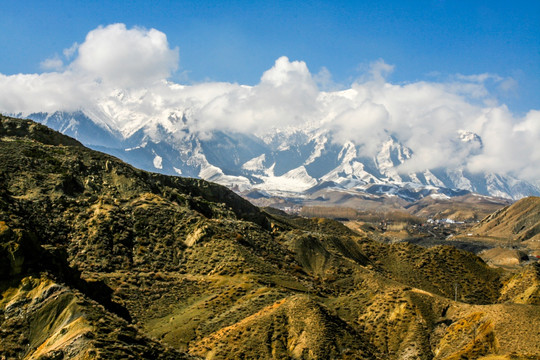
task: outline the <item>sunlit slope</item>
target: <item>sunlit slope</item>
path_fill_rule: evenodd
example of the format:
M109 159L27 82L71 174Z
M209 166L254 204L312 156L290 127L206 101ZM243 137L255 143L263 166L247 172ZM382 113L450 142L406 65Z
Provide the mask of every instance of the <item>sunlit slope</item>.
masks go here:
M540 197L529 197L523 199L492 214L483 219L478 225L471 229L471 232L484 236L488 236L502 239L508 241L516 241L518 242L530 240L540 241Z

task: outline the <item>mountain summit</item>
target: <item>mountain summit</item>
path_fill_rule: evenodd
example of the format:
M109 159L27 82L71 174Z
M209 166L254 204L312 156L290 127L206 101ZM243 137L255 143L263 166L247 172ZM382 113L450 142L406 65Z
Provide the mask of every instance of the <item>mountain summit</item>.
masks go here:
M399 134L387 134L386 139L369 149L352 141L339 142L331 129L313 124L294 128L276 129L260 134L247 135L243 133L212 130L201 131L190 128L190 109L167 109L160 118L144 119L134 113L128 122L119 122L116 118L124 116L117 103L124 99L124 95L118 94L117 102L102 104L101 110L72 112L38 113L28 114L28 118L32 119L78 139L86 145L116 156L139 168L171 175L191 176L213 181L241 191L256 190L270 196L300 196L315 189L320 190L325 188L366 194L398 196L408 201L418 200L428 195L449 196L462 195L468 192L511 199L540 194L540 189L535 185L508 175L481 172L473 173L463 166L426 168L421 171L407 171L410 162L414 162L416 158L414 152L399 141ZM475 155L483 148L482 139L477 134L463 130L456 133L452 144L462 153Z

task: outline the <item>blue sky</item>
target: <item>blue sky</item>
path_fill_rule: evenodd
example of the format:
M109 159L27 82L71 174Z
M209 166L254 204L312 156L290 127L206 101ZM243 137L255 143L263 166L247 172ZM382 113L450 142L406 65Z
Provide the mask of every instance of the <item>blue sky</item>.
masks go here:
M333 81L346 87L366 70L369 64L379 59L396 67L387 80L394 83L407 83L421 80L442 81L457 74L467 75L488 73L515 80L514 86L504 91L494 90L499 99L518 114L540 107L540 1L447 1L441 0L391 1L99 1L21 1L3 0L0 15L0 73L7 75L19 73L40 73L40 62L59 54L75 42L82 43L87 33L101 25L124 22L128 28L135 26L157 29L166 34L171 48L179 47L180 60L178 69L171 79L180 82L226 81L252 85L259 82L262 73L271 67L277 58L284 55L293 60L305 61L311 72L316 73L324 66L332 75Z
M168 116L173 111L188 114L190 130L202 134L217 130L267 135L276 129L316 127L327 129L337 143L352 142L361 146L366 156L371 156L391 133L416 154L402 171L411 171L447 167L506 174L540 183L540 34L540 1L471 1L445 0L324 2L250 1L21 1L3 0L0 10L0 112L25 116L34 112L85 111L96 121L126 136L149 124L162 123L177 131ZM482 137L482 149L461 146L470 132Z

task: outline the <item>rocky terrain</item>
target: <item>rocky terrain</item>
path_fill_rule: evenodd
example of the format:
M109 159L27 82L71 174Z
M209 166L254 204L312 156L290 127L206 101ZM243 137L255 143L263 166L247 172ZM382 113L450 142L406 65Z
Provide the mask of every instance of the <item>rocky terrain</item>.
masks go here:
M508 239L515 242L532 241L536 241L540 240L540 197L528 197L497 211L483 219L478 225L471 229L472 232L486 236L495 238Z
M320 218L307 219L268 209L263 211L222 186L201 180L167 176L138 170L109 155L87 149L74 140L31 121L1 117L0 136L0 358L47 359L124 359L128 358L169 359L196 358L221 359L534 359L540 356L539 266L535 263L514 272L491 267L474 254L448 246L425 248L406 243L386 244L373 240L367 231L363 236L332 220Z

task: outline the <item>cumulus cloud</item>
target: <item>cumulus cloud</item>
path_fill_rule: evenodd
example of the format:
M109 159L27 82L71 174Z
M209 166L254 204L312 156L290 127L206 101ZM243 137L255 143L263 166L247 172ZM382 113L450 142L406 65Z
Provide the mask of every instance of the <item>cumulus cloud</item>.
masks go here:
M28 114L34 112L52 112L63 109L66 111L73 111L82 108L85 104L89 104L91 95L100 92L98 88L89 83L77 82L77 76L69 72L57 73L59 72L53 72L41 74L20 74L8 76L0 74L0 111L4 113L19 114L17 113Z
M178 48L170 49L165 34L155 29L148 30L140 28L126 29L125 24L114 24L106 27L100 27L90 32L83 43L78 48L78 56L71 66L74 71L87 74L98 80L121 87L128 87L149 85L154 82L167 78L178 67L179 53Z
M215 84L213 86L223 89L223 93L216 94L196 112L197 128L207 131L218 128L234 131L257 133L264 132L271 129L294 126L300 126L310 121L319 118L317 97L319 93L316 83L304 62L298 61L291 61L286 57L279 57L271 69L264 72L259 83L254 86L244 86L233 84L227 87ZM190 88L184 90L180 97L191 98Z
M484 147L482 152L468 160L468 166L471 171L490 171L502 173L511 173L530 180L538 180L540 173L538 166L540 162L540 147L538 143L540 136L540 110L530 110L523 119L515 119L505 106L496 108L486 110L480 119L478 132L482 135Z
M171 111L181 112L186 116L190 130L208 134L215 130L234 131L261 134L284 128L321 128L329 131L335 143L351 141L359 145L366 156L374 156L380 145L392 135L414 151L414 156L399 169L406 172L446 166L464 168L474 172L481 171L507 173L534 180L540 178L540 169L536 166L540 161L540 110L531 110L525 117L518 117L499 103L492 89L511 90L517 85L512 78L504 78L494 74L456 75L445 81L424 81L396 84L386 80L395 67L380 59L374 62L357 81L347 86L336 86L326 68L313 75L304 61L293 61L284 56L277 59L272 67L263 73L258 84L250 86L233 83L208 82L191 85L176 84L167 80L179 67L179 50L169 45L165 34L155 29L127 28L121 23L93 29L81 44L75 43L63 52L65 60L56 57L43 61L42 66L47 72L36 74L0 75L0 111L14 114L23 113L83 110L96 120L102 121L127 136L145 125L160 123L173 133L183 125L170 119ZM459 136L465 131L479 134L483 144L465 144Z
M51 71L40 74L19 74L10 76L0 75L0 97L0 111L11 113L28 113L40 111L71 110L82 109L93 106L98 100L108 96L116 89L131 89L150 88L157 83L162 83L178 68L179 58L179 48L170 48L165 34L155 29L133 28L128 30L124 24L113 24L105 27L101 26L89 32L82 44L75 43L63 52L67 60L73 57L73 61L66 65L58 56L42 61L41 66L44 70Z
M334 132L333 140L341 143L352 141L363 146L364 153L368 155L374 155L382 141L387 140L388 135L385 130L389 128L390 115L384 105L375 103L368 98L360 103L345 107L332 121L326 124L327 128Z

